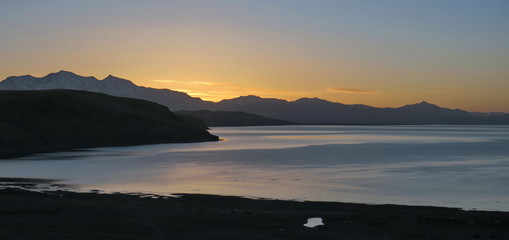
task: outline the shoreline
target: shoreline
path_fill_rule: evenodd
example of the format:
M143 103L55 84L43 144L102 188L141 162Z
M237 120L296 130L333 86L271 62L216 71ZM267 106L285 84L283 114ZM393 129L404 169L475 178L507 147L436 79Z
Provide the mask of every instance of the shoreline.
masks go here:
M4 149L0 149L0 160L10 160L19 158L28 157L38 154L58 153L62 152L85 151L96 148L115 147L119 147L142 146L146 145L167 144L171 144L194 143L213 142L222 141L222 139L218 137L216 140L206 140L184 141L166 141L148 142L140 143L120 144L98 145L87 145L65 146L57 146L41 147L33 148L11 149L6 150Z
M374 206L384 205L408 207L424 207L452 209L464 211L498 212L509 213L509 210L490 208L484 208L476 206L467 207L467 208L455 205L444 205L428 203L429 204L406 202L389 202L380 201L376 202L362 201L335 200L321 199L282 198L266 196L246 195L238 195L225 193L203 192L169 192L134 190L105 190L98 188L84 187L77 183L66 183L64 179L38 178L8 177L0 177L0 190L4 188L13 188L36 192L41 192L62 191L74 193L91 193L105 195L126 195L144 197L148 197L164 199L176 197L183 195L201 195L238 198L240 199L277 201L300 202L342 203L351 204Z
M65 191L48 191L36 192L14 188L0 189L0 239L339 239L509 239L509 212L481 211L467 211L453 208L397 205L375 205L333 202L305 202L267 199L254 199L226 196L199 194L174 194L180 197L155 198L131 194L100 194L92 192L84 193ZM320 217L325 225L312 228L303 227L307 218ZM35 184L36 179L9 179L13 182L25 182L25 184ZM51 179L45 182L51 184Z

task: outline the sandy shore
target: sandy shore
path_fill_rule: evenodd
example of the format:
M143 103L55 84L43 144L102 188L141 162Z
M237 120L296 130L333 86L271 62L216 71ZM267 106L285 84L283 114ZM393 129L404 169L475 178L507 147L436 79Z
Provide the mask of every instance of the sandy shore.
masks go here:
M173 239L378 239L509 239L509 212L466 211L449 208L400 206L394 205L372 205L324 202L302 202L271 200L257 200L223 196L184 194L177 198L153 198L122 194L79 193L66 191L46 192L36 192L14 188L0 189L0 239ZM310 217L321 217L325 225L313 228L309 228L302 226Z

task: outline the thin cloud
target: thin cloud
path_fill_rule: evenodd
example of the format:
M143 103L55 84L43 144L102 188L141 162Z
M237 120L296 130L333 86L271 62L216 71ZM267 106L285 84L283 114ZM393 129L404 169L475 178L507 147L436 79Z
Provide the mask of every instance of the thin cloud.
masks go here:
M170 89L183 92L195 97L199 97L205 100L214 101L219 101L225 99L233 98L245 95L255 95L264 97L291 98L300 97L309 95L309 92L298 92L274 89L269 88L249 87L233 83L221 82L193 81L169 80L163 80L152 80L156 82L167 84Z
M218 85L218 83L210 82L200 81L196 81L194 82L190 82L190 84L194 84L201 85L211 86Z
M161 79L159 80L151 80L155 82L166 83L174 83L179 81L173 80Z
M201 81L194 81L188 82L184 81L172 80L162 79L158 79L160 80L153 80L154 82L167 83L172 83L188 85L200 85L211 86L224 85L224 83L211 82Z
M375 93L375 92L367 90L362 89L350 88L339 88L335 87L337 88L327 88L326 90L327 92L338 93L358 94L371 94Z

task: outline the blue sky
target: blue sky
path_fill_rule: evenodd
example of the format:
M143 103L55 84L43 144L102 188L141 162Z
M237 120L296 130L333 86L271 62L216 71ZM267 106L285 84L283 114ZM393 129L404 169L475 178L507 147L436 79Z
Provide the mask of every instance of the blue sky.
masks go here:
M249 94L290 99L302 97L317 97L345 103L360 103L378 106L398 106L424 100L448 107L479 111L509 111L509 98L505 91L509 88L509 1L495 0L415 0L297 1L293 0L271 1L81 1L76 0L56 1L0 1L0 79L13 75L30 74L40 76L63 69L83 75L102 77L111 74L129 79L140 85L181 90L206 99L215 100Z

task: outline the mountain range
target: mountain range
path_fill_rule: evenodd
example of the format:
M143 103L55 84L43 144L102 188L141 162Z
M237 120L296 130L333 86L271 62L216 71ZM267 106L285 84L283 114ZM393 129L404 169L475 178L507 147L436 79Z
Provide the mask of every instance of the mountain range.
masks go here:
M138 86L128 80L112 76L99 80L94 77L83 77L67 71L62 71L39 78L28 75L8 77L0 83L0 90L32 90L55 89L70 89L104 93L109 95L143 99L155 102L167 106L173 111L186 110L187 115L197 115L191 111L202 110L215 111L217 116L229 111L231 121L231 111L243 112L300 124L509 124L509 114L503 113L490 114L474 113L458 109L443 108L425 101L396 108L380 108L357 104L351 105L327 101L319 98L302 98L294 101L272 98L263 98L256 96L243 96L236 98L223 100L216 103L189 96L185 93L166 89L157 89Z

